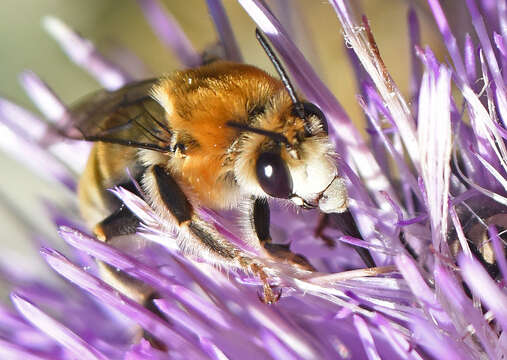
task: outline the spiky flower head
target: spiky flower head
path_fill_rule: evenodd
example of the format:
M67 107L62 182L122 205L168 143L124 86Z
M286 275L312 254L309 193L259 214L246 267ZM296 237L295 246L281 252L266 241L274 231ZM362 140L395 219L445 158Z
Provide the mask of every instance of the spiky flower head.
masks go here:
M4 304L0 310L0 354L6 359L196 359L200 358L347 359L423 359L490 359L507 357L507 312L505 239L501 236L506 223L507 157L506 145L507 99L503 66L507 61L507 1L466 0L473 37L452 30L438 0L427 1L447 48L449 61L441 63L429 48L419 43L417 15L412 9L408 15L413 55L413 87L409 103L397 87L381 57L367 18L354 15L347 0L329 0L341 23L346 45L353 50L352 61L360 91L358 100L368 120L368 142L363 139L338 101L321 81L272 12L259 0L238 1L273 44L302 94L326 113L350 194L350 208L362 239L345 236L338 227L326 229L326 236L370 250L380 268L363 270L349 247L338 246L331 250L315 237L316 213L293 214L277 208L272 217L278 237L290 244L293 251L304 254L320 272L304 276L285 265L269 263L273 284L284 289L280 303L270 307L257 300L258 281L247 274L216 269L203 260L183 257L173 241L175 236L143 199L121 188L112 190L143 222L137 235L151 245L129 253L94 240L70 211L49 207L62 238L70 245L67 255L43 245L41 255L53 269L70 282L54 286L37 279L29 279L4 269L1 276L13 286L12 308ZM53 125L64 127L72 120L65 105L34 73L26 72L21 77L23 85L44 116L45 121L7 100L0 99L2 146L42 176L55 180L74 192L77 180L72 170L81 170L90 146L79 142L62 142ZM100 55L91 42L78 35L59 19L47 18L43 24L72 59L91 74L107 89L113 90L133 80L128 71L122 71ZM161 297L155 303L167 322L115 290L98 277L93 258L100 259L155 288ZM138 1L157 35L178 54L184 67L197 66L201 59L175 21L155 0ZM220 0L208 0L208 6L222 43L223 55L232 61L242 60ZM242 247L241 239L225 217L203 208L200 213L232 242ZM166 352L152 347L147 341L133 336L139 325L166 343ZM464 38L463 54L457 44Z

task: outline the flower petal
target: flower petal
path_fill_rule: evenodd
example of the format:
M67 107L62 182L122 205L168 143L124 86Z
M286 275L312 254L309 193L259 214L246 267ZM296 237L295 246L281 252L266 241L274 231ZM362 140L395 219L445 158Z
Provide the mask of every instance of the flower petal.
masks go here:
M107 357L101 353L69 329L43 312L29 301L29 300L14 292L11 296L12 301L20 313L33 325L50 336L77 357L84 360L107 360Z
M498 286L476 259L472 257L464 256L462 253L458 258L458 263L462 270L462 275L468 286L472 289L473 293L480 297L480 298L494 314L501 327L502 327L505 332L507 329L507 296Z
M99 299L104 303L109 305L137 323L154 335L168 344L168 346L198 359L203 357L201 352L195 346L172 329L156 315L124 295L116 291L104 282L78 268L59 253L53 250L47 249L42 249L41 252L48 264L57 272L72 282Z
M201 58L194 48L176 20L162 5L159 0L136 0L143 11L152 28L159 38L173 51L174 55L178 57L181 63L186 67L190 68L198 66L201 64Z
M46 16L43 20L43 26L48 32L60 45L64 51L70 58L74 62L86 70L105 88L109 90L116 90L132 80L130 76L106 59L98 52L92 42L82 37L74 31L58 18L51 16Z

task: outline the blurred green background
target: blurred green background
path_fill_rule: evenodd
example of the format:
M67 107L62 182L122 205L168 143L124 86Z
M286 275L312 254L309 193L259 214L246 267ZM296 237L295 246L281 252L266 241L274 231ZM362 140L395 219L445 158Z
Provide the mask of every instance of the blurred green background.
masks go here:
M135 53L146 66L147 73L160 74L177 69L179 65L172 53L156 38L135 0L1 0L0 5L0 94L32 110L36 110L18 83L18 75L22 70L31 69L45 80L66 103L70 103L101 86L86 73L69 61L57 45L42 28L41 19L46 15L55 15L93 41L102 53L114 59L123 48ZM69 199L60 188L39 179L17 162L0 152L0 217L2 224L1 247L11 261L21 264L33 264L33 252L27 253L29 235L23 232L12 207L36 226L42 234L55 237L54 227L48 221L39 200L43 197L54 199L58 202ZM326 1L314 0L287 0L286 3L299 9L303 17L295 20L296 24L304 24L294 37L298 39L307 38L312 40L312 45L302 49L306 56L315 66L319 74L358 124L364 120L356 105L356 88L344 49L344 42L338 21L332 8ZM388 68L401 89L406 92L409 84L409 54L406 19L409 0L366 0L361 2L354 1L369 18L380 49ZM204 0L165 0L164 5L180 23L197 49L202 49L216 40L215 31L208 15ZM223 0L246 62L257 65L273 73L268 60L256 42L253 33L254 25L241 7L234 0ZM424 31L423 42L438 48L439 41L429 12L416 1ZM270 1L275 12L281 11ZM5 206L6 199L12 206Z

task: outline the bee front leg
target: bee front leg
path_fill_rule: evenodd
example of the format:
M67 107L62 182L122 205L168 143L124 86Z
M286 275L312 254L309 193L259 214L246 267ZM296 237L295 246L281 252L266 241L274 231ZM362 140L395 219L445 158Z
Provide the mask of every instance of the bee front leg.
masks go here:
M264 265L254 259L227 240L210 224L200 218L196 213L192 205L176 180L161 166L152 166L144 175L143 184L150 197L151 204L159 214L170 222L178 224L180 233L183 235L181 247L188 250L195 255L201 256L210 262L240 268L257 276L263 283L264 303L275 303L279 296L273 293Z
M292 253L288 245L278 244L274 244L271 242L270 229L270 209L267 200L262 198L255 198L252 203L250 214L250 223L260 243L264 248L272 257L283 261L287 261L300 268L310 271L315 271L315 269L304 256Z
M334 225L341 229L345 235L354 237L359 239L363 239L351 214L349 209L345 212L338 214L329 214L330 220L334 220ZM377 266L372 256L368 250L364 248L358 246L350 245L357 253L360 257L367 267L372 268Z
M320 218L317 226L314 232L314 236L323 240L326 246L330 248L334 248L336 244L335 243L333 239L324 234L324 230L329 226L329 214L323 213L324 214L320 214Z

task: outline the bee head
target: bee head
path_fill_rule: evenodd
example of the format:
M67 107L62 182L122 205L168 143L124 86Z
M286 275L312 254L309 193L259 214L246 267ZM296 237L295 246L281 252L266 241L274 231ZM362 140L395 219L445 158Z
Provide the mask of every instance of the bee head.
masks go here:
M246 138L235 166L235 176L241 187L248 195L263 196L290 200L299 207L308 208L317 208L326 213L335 213L344 212L347 207L347 192L344 180L338 176L333 145L329 142L327 121L324 114L318 106L309 102L299 100L294 88L281 63L267 41L257 28L256 37L277 71L284 86L285 96L275 97L272 104L256 122L261 127L257 128L247 125L228 123L251 134Z
M347 206L347 193L344 181L338 175L334 148L327 135L327 126L325 117L318 107L308 102L300 102L301 109L297 111L291 103L285 105L286 111L267 111L264 117L257 120L258 127L229 122L229 126L239 128L243 131L242 139L235 166L235 176L245 196L269 197L288 200L302 208L318 208L322 211L328 213L345 211ZM283 105L279 104L273 107L279 109Z

